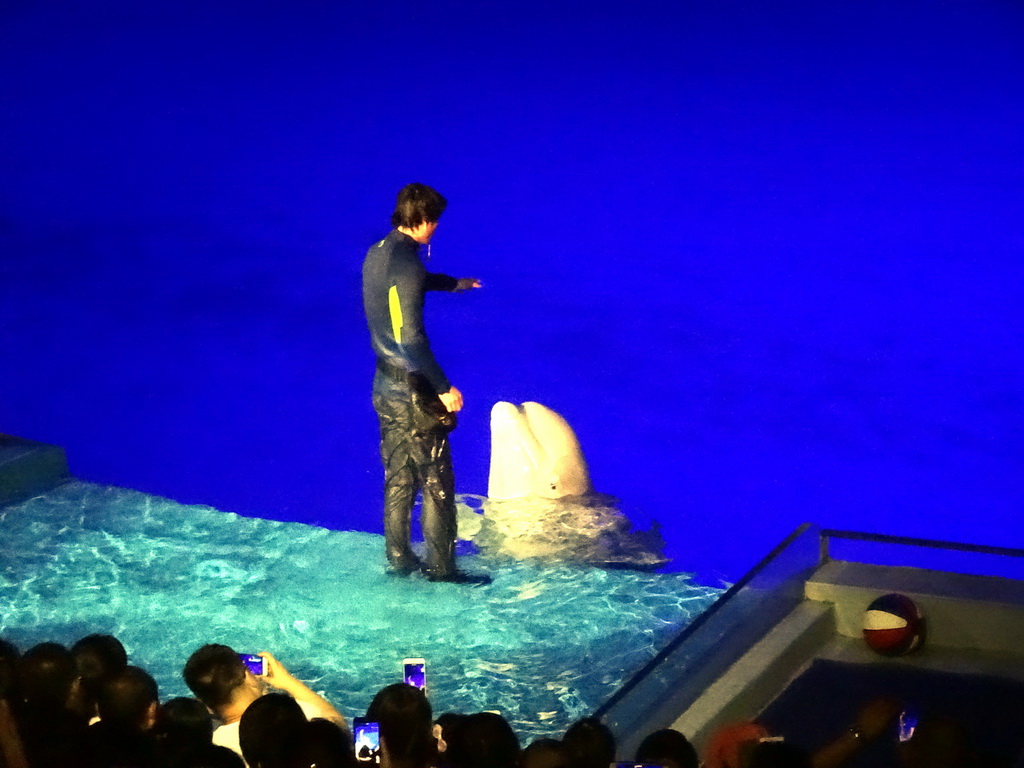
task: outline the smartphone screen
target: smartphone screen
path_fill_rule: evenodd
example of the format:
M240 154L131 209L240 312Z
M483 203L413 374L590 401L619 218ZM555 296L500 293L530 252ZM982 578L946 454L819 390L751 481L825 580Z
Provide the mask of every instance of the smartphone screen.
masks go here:
M239 657L245 665L248 670L254 675L261 676L266 674L266 659L260 656L253 654L239 654Z
M379 724L357 716L353 721L353 733L355 756L358 762L373 764L379 764Z
M897 737L899 742L906 742L913 738L915 732L918 724L918 714L916 708L908 705L901 713L898 720Z
M403 660L404 668L404 680L406 684L416 687L426 692L426 683L425 660L421 658L407 658Z

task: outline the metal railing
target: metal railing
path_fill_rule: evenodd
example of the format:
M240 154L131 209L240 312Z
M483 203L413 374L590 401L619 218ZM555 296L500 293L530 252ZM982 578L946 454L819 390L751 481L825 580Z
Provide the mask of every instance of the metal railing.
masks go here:
M831 546L833 539L865 542L876 544L902 546L985 555L992 555L998 557L1024 558L1024 549L989 545L974 544L909 537L867 533L833 529L822 529L820 533L820 559L822 563L831 560Z

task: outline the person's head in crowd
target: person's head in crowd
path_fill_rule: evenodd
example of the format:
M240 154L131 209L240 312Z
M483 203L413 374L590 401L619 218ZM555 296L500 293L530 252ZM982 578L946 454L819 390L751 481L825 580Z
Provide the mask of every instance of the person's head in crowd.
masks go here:
M167 768L185 768L205 757L212 748L212 736L214 728L212 716L206 706L196 699L187 697L178 697L165 702L160 709L160 715L156 728L156 736L161 757Z
M95 707L102 681L107 677L126 668L128 663L126 650L119 640L111 635L101 634L92 634L80 639L70 648L81 682L77 705L90 716L95 715Z
M570 726L562 740L570 758L570 764L575 768L607 768L615 759L616 748L614 737L609 728L594 717L587 717L579 720Z
M146 672L138 667L130 666L107 677L101 684L97 701L98 713L102 722L127 729L139 731L149 731L154 727L157 721L159 709L158 687L154 679Z
M961 768L975 764L975 757L967 730L964 726L952 719L942 716L922 717L911 739L898 744L897 751L900 764L903 768Z
M666 768L697 768L699 762L695 748L683 734L676 730L668 728L653 732L642 741L637 750L635 762L640 763L660 765Z
M767 742L759 742L752 746L746 768L812 768L812 761L810 753L800 747L786 742L769 741Z
M28 650L19 661L17 670L20 700L18 728L29 764L35 768L54 766L69 768L88 765L88 753L82 748L88 737L87 719L70 707L68 703L77 687L77 673L72 656L66 648L56 643L42 643Z
M521 768L569 768L570 762L568 752L560 740L549 738L539 738L527 746L522 752L520 760Z
M379 723L381 747L381 760L383 768L422 768L432 761L436 752L436 745L432 731L432 709L422 690L404 683L396 683L379 690L366 713L367 719Z
M755 745L770 735L765 727L755 722L739 722L723 726L712 735L707 746L704 762L706 768L742 768L744 759Z
M269 693L258 698L247 707L241 717L239 728L239 741L244 759L250 768L280 768L284 763L287 746L294 742L306 719L301 707L292 697L282 693Z
M447 712L438 717L433 726L433 735L437 744L437 750L441 763L447 764L448 760L445 754L449 748L449 744L457 744L462 727L467 719L466 715L454 712Z
M75 663L70 651L60 644L49 642L36 645L24 654L19 663L19 684L23 698L26 704L34 708L65 709L77 685L78 675Z
M454 768L516 768L519 762L520 746L517 737L505 718L498 714L490 712L483 712L468 716L459 728L457 737L451 744L446 756L449 763Z
M187 697L178 697L165 702L160 709L160 718L157 725L157 748L161 768L246 768L242 758L230 748L214 745L212 741L214 722L209 710L201 701Z
M346 732L337 724L321 718L315 718L302 724L286 751L286 757L281 768L309 768L313 765L317 768L358 768L351 742Z
M192 693L217 716L223 719L230 710L239 715L254 701L261 696L264 690L262 684L246 667L236 652L226 645L208 644L196 650L187 661L183 671L184 680Z
M0 639L0 698L15 701L19 700L18 685L18 668L20 657L20 653L16 646L6 640Z
M130 666L105 678L100 686L97 702L99 721L89 727L90 746L98 766L137 766L147 768L155 763L157 744L154 728L158 718L159 706L157 685L150 675L137 667Z

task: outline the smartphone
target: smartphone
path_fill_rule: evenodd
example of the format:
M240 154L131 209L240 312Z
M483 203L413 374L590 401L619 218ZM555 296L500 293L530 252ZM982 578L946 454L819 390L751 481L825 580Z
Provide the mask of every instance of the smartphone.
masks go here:
M899 742L907 742L913 737L918 723L918 714L915 707L911 706L907 706L900 714L898 721L898 730L897 735Z
M403 660L404 670L404 679L405 683L418 688L426 693L426 681L425 660L422 658L407 658Z
M353 720L353 733L355 756L359 762L377 765L379 761L379 723L356 716Z
M266 675L267 671L267 663L265 658L255 654L239 654L239 657L248 670L254 675L261 676Z

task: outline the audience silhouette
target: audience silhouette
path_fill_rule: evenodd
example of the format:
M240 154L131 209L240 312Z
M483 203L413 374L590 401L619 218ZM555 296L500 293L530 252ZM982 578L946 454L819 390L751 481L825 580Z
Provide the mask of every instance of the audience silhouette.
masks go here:
M264 667L253 672L230 646L209 643L194 651L183 667L183 677L196 698L180 697L161 703L157 683L144 669L129 664L124 647L113 636L96 634L82 638L69 649L55 642L40 643L22 654L12 643L0 639L0 768L410 768L607 768L616 764L617 750L613 732L596 717L583 717L571 725L561 738L539 737L523 749L510 723L499 712L445 713L434 721L430 701L421 689L402 683L386 685L372 700L365 717L379 725L380 747L374 764L357 759L346 720L334 706L295 677L269 652L258 653ZM707 740L700 764L697 751L684 734L672 729L653 730L640 743L631 765L692 768L840 768L857 766L859 757L892 730L902 705L880 696L862 704L849 728L813 750L788 741L756 722L727 723ZM921 719L913 738L891 750L893 768L1002 765L976 750L964 725L935 712Z

